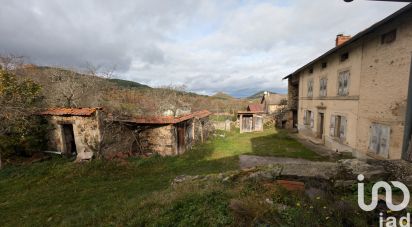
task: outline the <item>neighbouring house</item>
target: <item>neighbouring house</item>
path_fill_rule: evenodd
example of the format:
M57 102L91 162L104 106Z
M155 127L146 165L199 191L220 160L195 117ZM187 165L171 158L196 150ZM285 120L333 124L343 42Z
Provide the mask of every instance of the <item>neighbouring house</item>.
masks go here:
M261 111L238 111L237 116L238 114L238 119L239 123L240 133L251 132L259 131L263 131L263 112Z
M377 158L411 160L411 154L412 106L411 64L412 42L412 3L393 14L352 37L341 35L336 36L336 46L283 79L288 79L288 106L289 110L287 128L297 127L300 135L304 136L315 142L323 144L329 148L340 151L349 151L358 156L371 156Z
M249 104L247 107L247 111L258 112L263 112L263 105L258 103L253 103L255 104Z
M213 130L213 126L209 120L210 111L204 110L176 117L172 116L140 117L134 117L111 119L107 120L113 124L110 131L119 133L112 133L111 137L107 139L108 144L106 153L122 151L141 154L148 153L157 153L163 156L183 154L187 150L191 148L196 143L201 143L205 141Z
M286 104L288 96L284 94L272 94L269 92L265 91L264 94L261 99L261 103L264 113L268 114L272 114L274 113L280 108L284 105Z
M99 148L101 141L102 141L101 132L103 120L103 116L100 108L51 108L40 113L39 114L45 116L48 121L49 127L50 129L48 135L48 146L51 151L56 151L68 156L76 156L78 160L91 159L93 155Z

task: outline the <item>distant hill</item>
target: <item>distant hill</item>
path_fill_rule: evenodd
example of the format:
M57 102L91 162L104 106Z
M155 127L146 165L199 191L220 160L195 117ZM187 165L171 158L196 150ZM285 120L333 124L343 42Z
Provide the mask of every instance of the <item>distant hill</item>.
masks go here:
M235 99L234 97L230 96L230 95L223 92L219 92L215 94L211 97L213 97L221 99Z
M114 83L120 87L129 88L145 89L149 89L152 88L146 85L142 84L132 81L120 79L110 79L108 80Z
M256 93L246 98L249 99L260 99L263 95L265 91L260 91ZM271 95L272 94L276 94L278 93L269 91Z
M225 93L220 92L212 96L202 95L188 91L176 90L168 87L152 88L146 85L136 82L119 79L108 79L70 70L63 68L44 66L38 66L32 65L16 70L16 74L22 78L27 78L31 79L42 86L42 93L44 103L44 107L60 107L69 105L73 105L81 107L93 107L97 106L105 108L107 111L112 112L130 115L158 115L164 112L162 108L169 105L177 106L182 104L189 105L193 111L207 109L213 112L226 113L234 113L239 110L245 110L250 100L238 99L233 97Z

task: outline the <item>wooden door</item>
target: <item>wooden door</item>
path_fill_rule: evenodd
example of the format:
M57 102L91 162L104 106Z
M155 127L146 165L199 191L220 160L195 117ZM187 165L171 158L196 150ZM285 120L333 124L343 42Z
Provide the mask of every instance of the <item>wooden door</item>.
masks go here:
M319 138L323 139L321 138L323 138L324 130L324 113L319 113Z
M185 149L185 124L183 123L181 123L177 125L177 150L178 154L184 153Z

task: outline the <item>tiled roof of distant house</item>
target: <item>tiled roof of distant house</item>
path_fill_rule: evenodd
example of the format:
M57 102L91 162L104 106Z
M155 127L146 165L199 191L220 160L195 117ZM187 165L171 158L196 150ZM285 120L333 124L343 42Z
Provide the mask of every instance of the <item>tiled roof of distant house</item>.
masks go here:
M64 116L89 116L93 115L96 111L101 109L103 108L97 107L93 108L50 108L46 110L39 113L41 115Z
M247 108L248 111L259 112L263 112L263 106L260 104L257 103L253 104L249 104Z
M133 123L142 124L174 124L178 123L194 118L203 118L208 116L212 113L207 110L201 110L203 111L198 111L190 114L179 117L167 116L152 116L134 117L123 119L116 120L116 121Z

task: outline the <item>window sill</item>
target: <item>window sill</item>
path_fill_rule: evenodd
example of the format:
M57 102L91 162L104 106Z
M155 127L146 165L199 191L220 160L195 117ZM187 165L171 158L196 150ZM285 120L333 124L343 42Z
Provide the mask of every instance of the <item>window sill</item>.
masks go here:
M319 96L317 97L301 97L302 100L359 100L359 96Z

